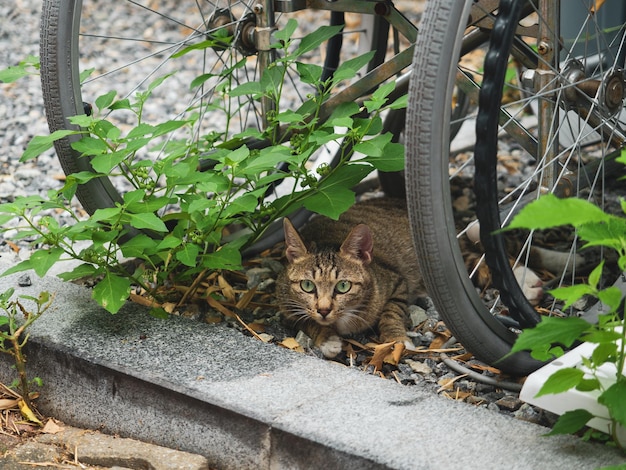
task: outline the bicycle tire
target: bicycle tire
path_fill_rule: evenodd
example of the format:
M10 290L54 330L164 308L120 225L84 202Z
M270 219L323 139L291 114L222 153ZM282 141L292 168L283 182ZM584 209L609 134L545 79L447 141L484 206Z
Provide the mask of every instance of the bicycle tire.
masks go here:
M483 361L509 373L523 375L539 367L540 363L524 353L504 358L510 351L515 335L505 327L487 310L470 279L457 241L450 189L449 173L450 124L451 108L441 103L452 103L459 56L469 14L473 2L453 0L430 0L427 4L415 49L406 122L407 148L406 179L409 216L421 270L429 293L437 310L448 327L465 348Z

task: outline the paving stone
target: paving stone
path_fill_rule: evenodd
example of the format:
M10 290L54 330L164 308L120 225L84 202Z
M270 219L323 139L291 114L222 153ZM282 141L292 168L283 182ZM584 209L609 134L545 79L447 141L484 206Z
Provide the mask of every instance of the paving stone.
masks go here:
M37 437L38 442L44 444L55 444L66 449L78 457L79 462L83 464L122 468L139 469L149 468L155 470L208 470L208 462L205 457L195 454L175 450L131 439L116 437L100 433L70 427L66 427L63 431L55 434L44 434Z

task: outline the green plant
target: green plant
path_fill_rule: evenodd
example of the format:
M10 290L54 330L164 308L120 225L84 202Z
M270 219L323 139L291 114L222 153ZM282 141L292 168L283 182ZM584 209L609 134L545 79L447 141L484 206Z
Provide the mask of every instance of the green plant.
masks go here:
M278 58L257 81L234 86L228 68L220 75L222 93L205 106L223 110L227 124L232 117L229 101L220 102L220 96L244 96L276 103L264 130L251 130L226 138L217 131L195 138L202 113L200 109L181 118L153 124L145 122L144 107L154 90L169 78L161 76L132 98L117 99L115 90L96 98L94 114L71 118L82 130L66 130L32 139L21 160L28 161L50 148L55 140L75 133L83 136L71 146L89 159L94 171L69 175L62 189L49 191L46 197L28 196L0 206L0 224L20 219L17 237L29 240L38 248L28 259L8 270L5 274L31 269L43 277L55 263L72 258L84 263L61 276L65 281L87 276L98 279L92 297L113 314L118 311L129 296L132 286L139 286L157 304L174 293L173 285L197 286L211 271L238 269L241 265L241 250L259 238L273 221L302 207L335 219L355 202L351 188L373 170L398 171L404 166L402 145L391 142L391 134L381 134L383 109L405 107L405 98L387 104L394 83L381 86L361 105L351 101L336 106L328 118L320 118L322 105L341 82L351 79L371 59L373 52L342 63L331 78L321 82L322 67L301 61L302 57L339 32L340 28L326 26L296 42L292 38L297 23L292 19L275 36ZM121 177L130 188L115 207L100 209L86 219L79 217L70 206L78 185L94 178ZM288 71L294 71L315 90L297 110L280 109L281 96ZM338 142L339 162L336 167L322 166L313 175L306 164L312 155L327 142ZM290 192L273 200L265 198L273 184L289 178ZM135 123L131 129L123 130L110 119L117 111L133 115ZM247 228L246 234L231 240L224 237L225 229L236 224ZM50 211L64 211L75 223L60 226ZM179 51L177 57L214 43L210 40ZM250 138L267 143L260 150L246 145ZM130 257L141 260L138 268L122 261ZM207 76L194 79L191 87L200 87ZM160 158L154 162L145 155L156 151ZM155 316L168 315L160 308L151 309ZM83 249L76 248L78 242L90 243ZM338 125L348 130L336 132Z
M30 387L31 383L41 386L41 380L37 377L29 381L26 369L26 360L23 349L27 342L29 337L28 329L40 316L48 310L52 303L54 297L47 292L42 292L38 297L26 296L21 296L17 299L12 299L15 290L11 288L0 294L0 308L5 314L0 316L0 352L8 354L14 358L16 370L18 375L17 384L20 389L23 402L20 407L23 414L28 415L31 408L31 398ZM26 308L22 302L26 300L34 303L36 307L34 311ZM26 417L32 420L31 416Z
M552 289L550 293L556 298L565 301L564 311L585 296L597 298L606 306L607 313L600 315L597 323L591 324L579 317L544 317L535 328L524 330L518 338L511 353L529 349L533 357L545 361L561 356L566 349L578 342L587 342L597 345L590 357L583 357L581 368L563 368L551 375L536 396L561 393L574 388L580 391L598 393L597 401L608 409L613 440L618 446L617 432L618 426L626 427L626 376L624 372L626 353L623 294L617 286L602 287L602 277L605 261L603 261L590 273L586 283ZM626 221L624 217L608 214L589 202L579 199L560 199L552 195L546 195L525 207L512 222L508 228L544 229L569 224L575 227L578 238L584 242L583 247L601 246L615 250L618 255L617 263L620 271L626 271ZM562 414L549 434L575 433L582 429L594 416L588 410L579 409ZM600 378L599 371L604 364L612 364L615 370L615 380L608 384ZM626 201L622 201L622 210L626 213Z

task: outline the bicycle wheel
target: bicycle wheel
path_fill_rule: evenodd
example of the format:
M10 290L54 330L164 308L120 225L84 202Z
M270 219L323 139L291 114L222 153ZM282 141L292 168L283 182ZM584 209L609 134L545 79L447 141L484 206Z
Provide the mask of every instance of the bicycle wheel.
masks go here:
M461 120L452 121L452 108L456 89L463 88L475 103L480 86L482 58L493 22L492 8L484 9L483 2L448 0L432 0L427 3L416 45L410 86L406 128L407 144L406 182L410 221L421 269L430 295L442 319L460 342L478 358L507 372L524 373L539 366L527 355L516 355L500 361L510 350L515 335L492 314L478 291L474 280L478 271L468 273L464 257L466 231L460 228L475 219L471 190L473 174L473 160L471 154L475 109L469 111ZM461 127L454 142L450 136L451 122ZM458 199L467 199L461 208Z
M513 374L527 374L541 364L523 353L500 360L508 353L521 328L537 323L540 314L567 314L542 288L574 282L589 270L598 254L578 255L575 234L561 230L542 233L511 233L497 243L489 235L495 226L476 222L476 212L489 211L505 224L525 204L546 189L548 168L556 169L548 190L584 190L589 195L603 192L608 181L606 167L621 144L620 102L611 112L605 104L581 105L595 101L589 95L607 96L608 85L620 83L622 29L601 26L590 11L590 2L581 2L581 16L567 20L568 32L558 28L560 13L541 9L556 2L521 2L518 6L523 21L509 20L506 2L463 2L436 0L429 2L416 47L407 121L408 144L407 177L411 221L426 280L439 313L460 342L480 359ZM456 140L449 137L450 107L441 108L441 103L454 103L454 87L468 89L475 104L481 92L481 113L488 113L500 123L500 152L487 171L474 156L476 109L468 114ZM485 62L487 42L492 32L513 31L520 39L503 46L503 72L494 84ZM559 45L550 68L545 64L543 38L561 36L571 41ZM594 93L567 93L578 81L596 85ZM491 259L493 251L500 255L500 270L486 270L485 253ZM484 249L468 260L479 228ZM532 79L534 73L551 85L542 91ZM551 117L546 112L546 101L553 101ZM510 292L517 292L518 303L511 300ZM570 102L551 99L569 97L575 96ZM555 119L557 109L562 109L561 118ZM549 80L543 70L552 70ZM567 2L570 14L574 2ZM586 155L593 148L597 156ZM498 19L492 14L498 6ZM576 182L567 187L565 181Z
M47 0L43 3L41 50L41 65L44 102L51 131L74 128L69 121L71 117L85 113L85 103L93 103L100 94L114 90L121 99L143 90L156 78L170 74L165 86L155 89L143 112L146 119L162 122L170 118L183 119L191 113L203 113L194 135L197 140L210 133L221 133L220 142L227 142L234 136L251 128L263 128L269 110L250 94L229 98L224 86L225 71L229 72L230 90L241 84L257 80L261 69L260 62L271 60L271 51L261 60L253 38L257 24L258 2L245 1L229 2L218 0L212 2L138 1L117 2L104 8L98 0ZM76 196L89 214L100 208L111 207L122 200L122 195L132 188L122 179L99 177L79 186ZM71 147L79 136L70 136L54 143L65 174L93 171L88 158L83 158ZM361 50L386 50L387 34L378 34L383 22L371 22L362 29L354 27L347 32L360 38L355 42ZM324 75L328 76L339 62L359 53L356 46L343 44L340 35L327 42ZM285 82L289 101L281 102L281 109L296 109L314 88L301 82L297 76L289 76ZM303 35L323 24L344 22L342 12L320 12L304 17L297 33ZM310 161L312 175L318 166L332 163L336 150L329 148ZM277 12L266 17L269 23L278 23L283 16L297 17L301 12L286 15ZM211 108L211 100L220 93L223 100L220 109ZM125 124L125 116L113 112L110 116L122 128ZM319 61L319 51L311 51L310 63ZM205 77L201 85L189 88L197 77ZM196 47L209 40L216 42L210 47ZM218 42L225 32L231 39ZM224 118L224 108L232 113ZM177 57L185 49L187 54Z
M568 4L566 12L557 4L539 3L532 11L541 40L535 41L513 34L521 18L522 1L501 1L501 27L495 29L485 63L485 75L477 120L476 171L478 214L488 264L498 282L503 301L522 326L534 326L540 318L514 279L512 267L503 244L503 235L494 233L503 226L526 204L543 194L584 199L613 214L623 214L619 202L624 193L617 180L625 173L623 166L615 162L625 143L626 56L626 6L620 1L595 2L583 0ZM485 103L500 101L509 58L515 54L515 50L537 50L536 59L524 68L521 85L526 93L519 93L520 99L507 103L505 108L511 120L520 121L523 108L535 109L537 145L532 172L512 194L507 196L498 191L495 175L498 153L498 123L501 116ZM581 250L575 230L562 229L559 242L562 250L570 255L562 270L552 273L551 283L555 287L567 286L586 281L590 270L603 258L606 262L601 285L622 284L615 256L598 248ZM603 307L589 299L583 299L574 310L562 311L563 305L548 297L542 305L542 314L577 315L594 322ZM555 231L535 231L525 235L525 248L518 257L518 265L536 247L540 247Z

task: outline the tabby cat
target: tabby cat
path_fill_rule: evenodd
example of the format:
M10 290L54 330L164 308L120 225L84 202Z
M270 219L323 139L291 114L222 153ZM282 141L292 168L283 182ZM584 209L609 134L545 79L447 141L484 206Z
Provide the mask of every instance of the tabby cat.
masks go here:
M402 342L410 349L414 346L406 334L409 323L408 307L420 296L426 295L412 243L405 203L400 199L382 198L359 203L343 214L337 221L318 216L307 224L300 234L286 218L284 223L287 266L277 282L277 295L281 311L288 321L304 331L327 358L335 357L342 349L341 337L363 332L378 332L382 342Z

